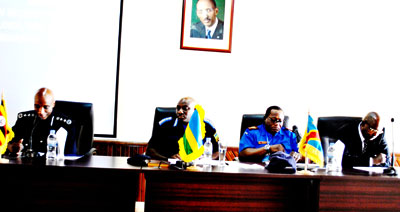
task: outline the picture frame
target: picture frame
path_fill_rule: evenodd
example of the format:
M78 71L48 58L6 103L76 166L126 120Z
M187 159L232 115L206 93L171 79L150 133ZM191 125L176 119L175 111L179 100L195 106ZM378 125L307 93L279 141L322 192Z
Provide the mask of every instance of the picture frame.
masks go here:
M233 22L234 0L211 0L207 1L202 0L198 5L198 0L183 0L182 26L181 31L181 49L197 50L204 51L211 51L231 53L232 41L232 28ZM216 3L216 7L213 6L213 1Z

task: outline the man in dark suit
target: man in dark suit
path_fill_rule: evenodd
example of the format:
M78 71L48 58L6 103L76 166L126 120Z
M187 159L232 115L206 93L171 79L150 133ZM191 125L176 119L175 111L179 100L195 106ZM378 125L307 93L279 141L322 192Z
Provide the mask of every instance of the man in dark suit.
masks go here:
M223 40L224 25L223 21L222 21L217 18L218 10L215 0L198 0L196 7L197 8L196 13L200 21L196 23L191 26L191 30L190 37L195 38L218 39Z
M338 130L338 137L345 145L342 161L343 168L350 168L356 166L388 166L389 164L388 156L389 152L388 150L388 146L385 139L384 132L380 132L379 127L380 120L380 116L375 112L369 112L363 119L360 123L354 123L343 126ZM369 163L372 158L372 164Z

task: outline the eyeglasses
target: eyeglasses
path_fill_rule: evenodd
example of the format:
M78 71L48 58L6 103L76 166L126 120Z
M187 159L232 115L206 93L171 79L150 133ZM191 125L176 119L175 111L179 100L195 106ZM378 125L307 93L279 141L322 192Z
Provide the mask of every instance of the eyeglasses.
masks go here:
M369 127L369 129L371 132L378 133L379 131L380 130L376 129Z
M269 120L273 123L282 123L282 120L280 119L272 118L268 117Z
M177 112L178 111L182 109L184 111L189 111L190 109L190 107L186 105L180 106L181 105L177 105L176 108Z

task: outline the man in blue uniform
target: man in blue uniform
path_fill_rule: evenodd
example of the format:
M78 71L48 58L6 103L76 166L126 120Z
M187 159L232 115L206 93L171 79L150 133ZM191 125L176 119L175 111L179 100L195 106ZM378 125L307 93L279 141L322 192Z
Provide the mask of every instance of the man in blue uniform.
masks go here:
M239 148L239 161L258 162L268 162L270 154L279 151L285 152L291 155L297 161L302 157L298 152L298 148L296 140L296 135L285 127L282 127L284 119L284 112L280 107L276 106L270 106L266 111L264 118L264 123L258 126L250 127L246 130L242 137L240 141Z
M13 127L15 137L9 142L6 154L13 156L40 157L44 157L47 150L47 137L52 129L53 130L57 131L63 128L67 131L67 135L65 147L65 154L74 154L76 149L75 146L75 135L74 137L75 129L72 120L66 116L53 109L55 105L55 99L52 91L47 88L40 88L35 95L34 102L35 110L28 111L19 113L16 123Z
M170 117L165 118L159 122L160 127L158 133L152 136L150 140L145 154L149 156L153 159L162 160L167 160L170 158L180 159L179 150L178 140L183 136L188 123L194 111L196 103L194 99L190 97L185 97L180 100L177 105L176 110L176 116ZM216 130L210 122L206 119L204 119L206 131L206 134L203 143L205 142L205 138L210 137L213 145L213 159L218 158L218 143L217 143L219 139Z

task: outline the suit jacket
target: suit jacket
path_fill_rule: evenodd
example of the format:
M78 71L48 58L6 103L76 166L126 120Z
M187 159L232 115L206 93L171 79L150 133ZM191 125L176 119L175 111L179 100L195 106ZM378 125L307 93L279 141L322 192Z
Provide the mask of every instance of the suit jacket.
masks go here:
M191 28L190 37L195 38L206 38L206 29L202 22L197 22L197 23L192 25ZM224 22L218 19L218 23L214 33L212 37L212 39L218 39L222 40L223 38L224 26Z
M358 128L360 123L350 123L352 124L345 125L338 129L338 137L345 145L345 147L342 160L342 164L343 168L350 168L356 166L369 166L370 157L375 157L380 153L387 154L387 159L384 165L387 166L389 165L389 155L388 146L385 139L384 133L378 135L375 139L368 141L367 149L365 153L362 152L362 141L360 137Z

